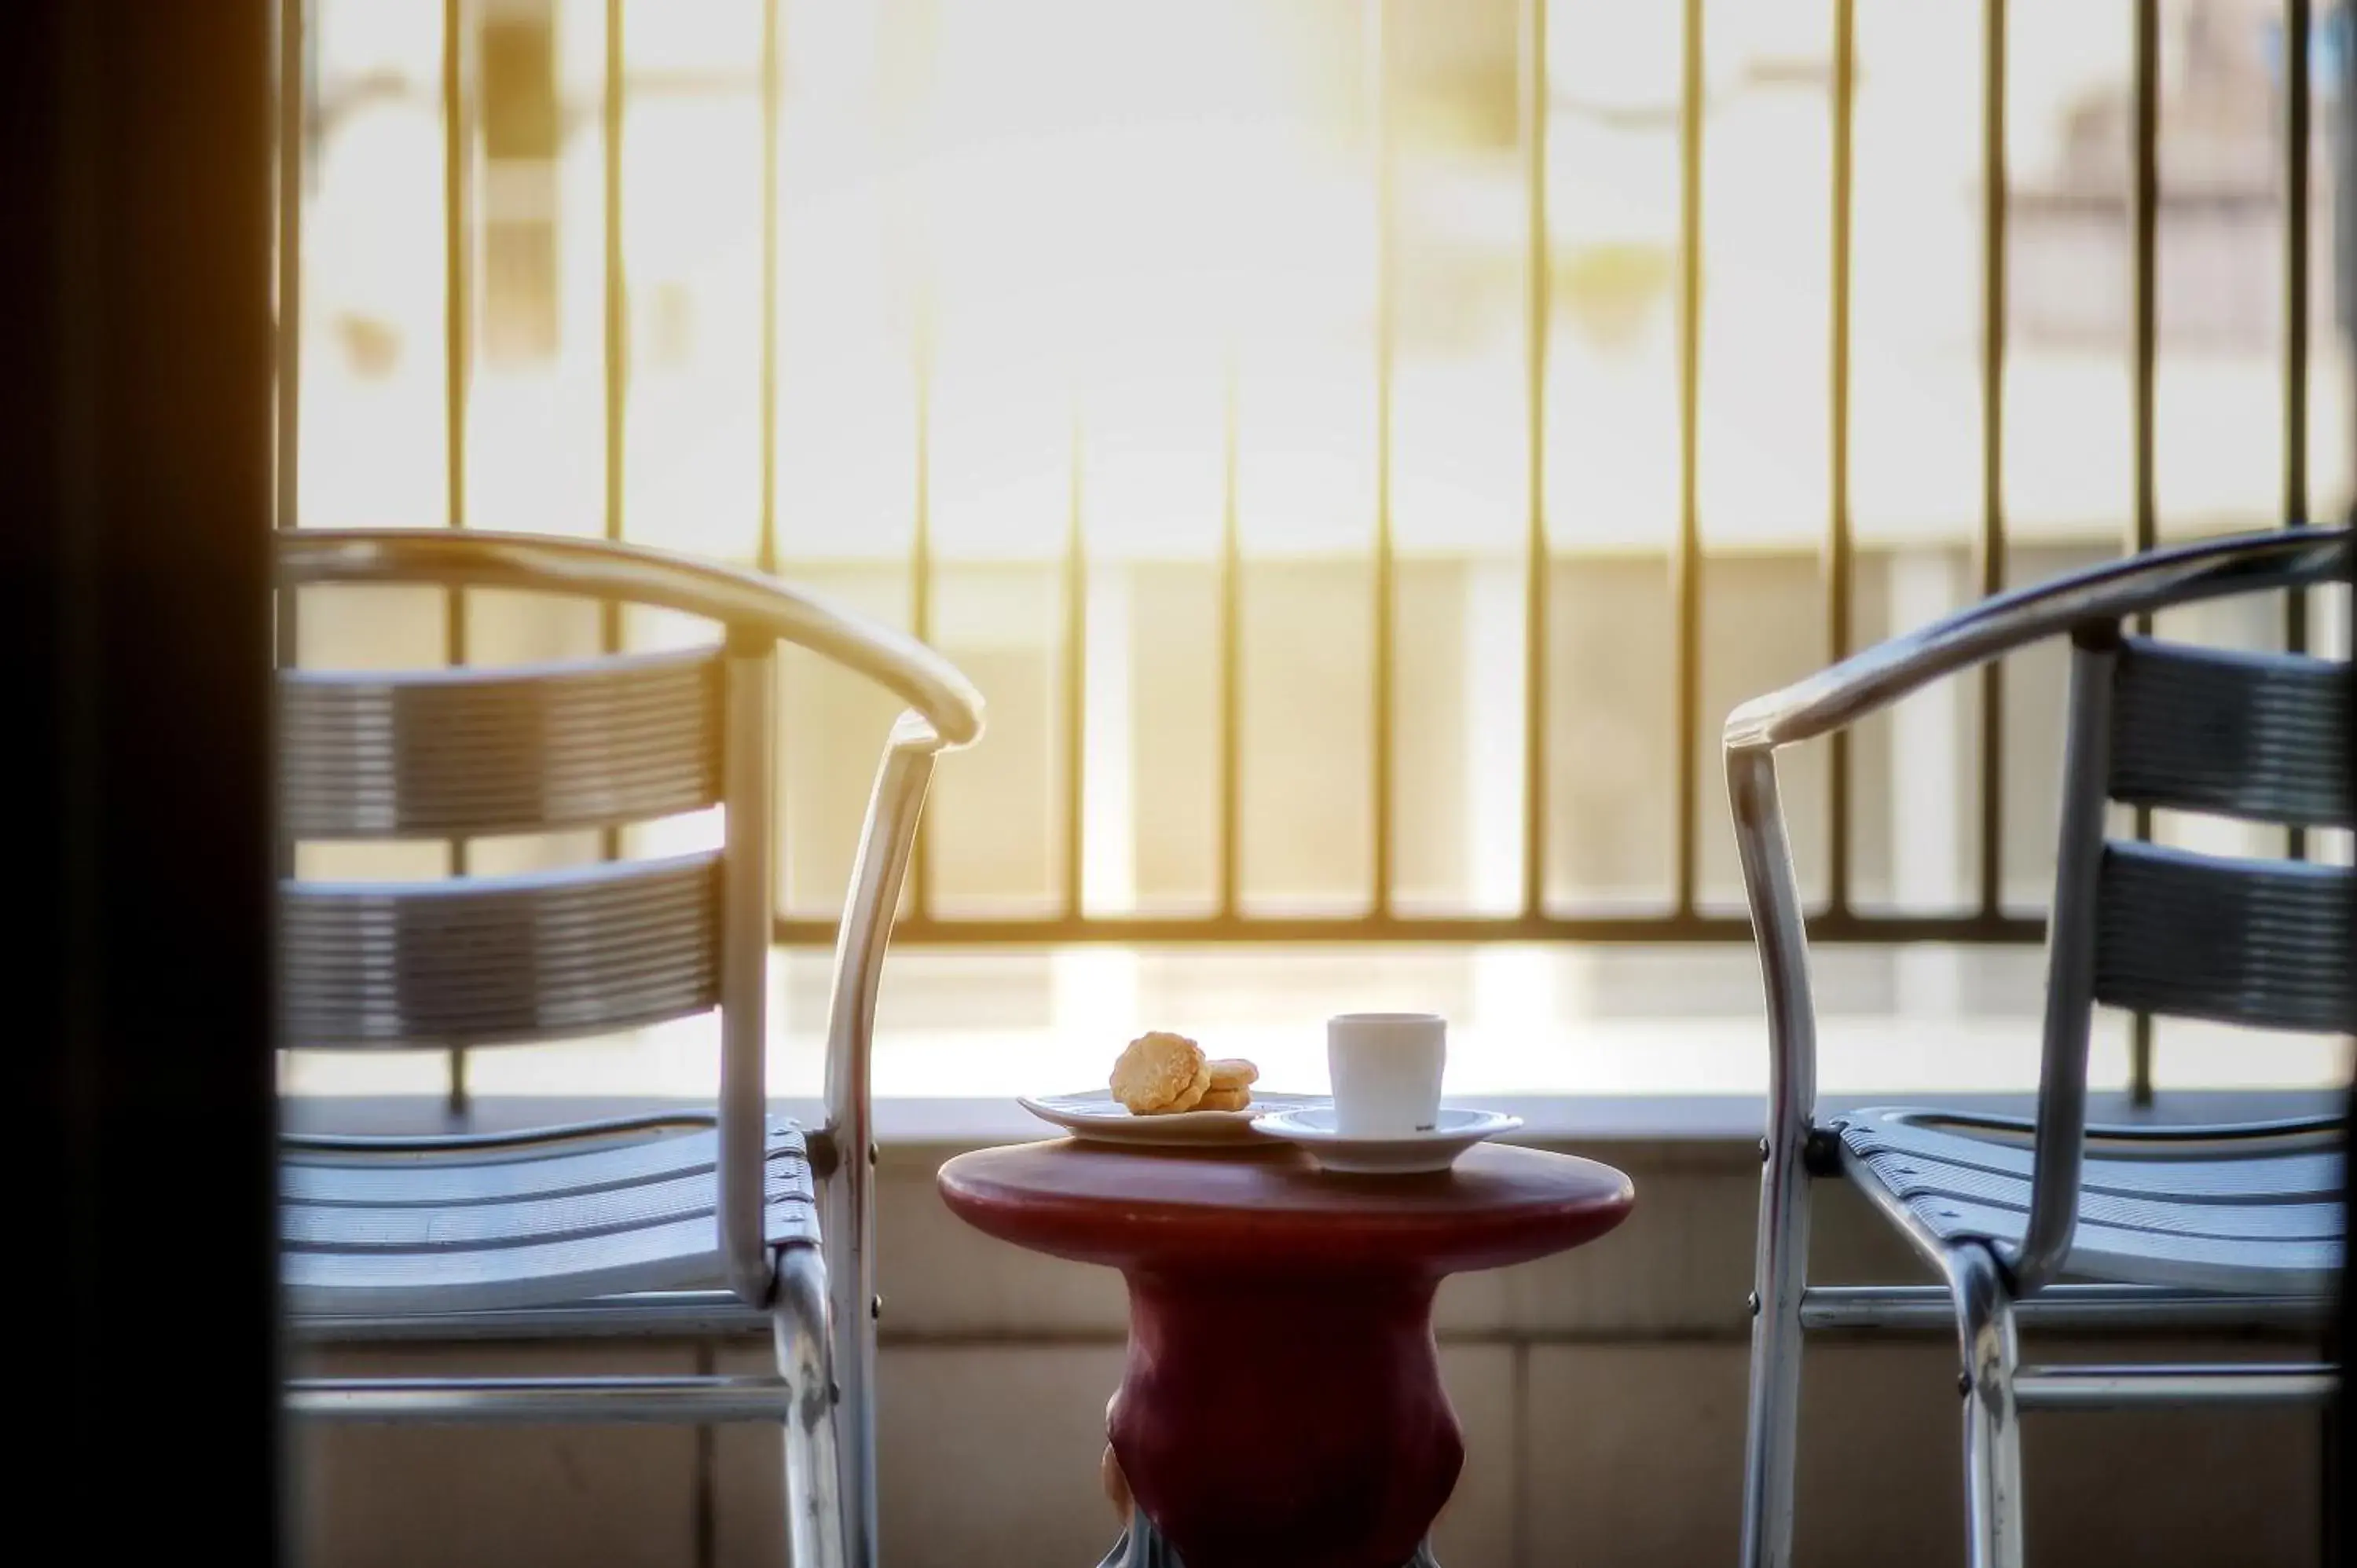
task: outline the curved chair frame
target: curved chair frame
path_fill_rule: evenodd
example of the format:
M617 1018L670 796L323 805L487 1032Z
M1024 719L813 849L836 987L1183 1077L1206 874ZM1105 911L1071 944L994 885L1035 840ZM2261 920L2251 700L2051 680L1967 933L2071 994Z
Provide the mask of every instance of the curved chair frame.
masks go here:
M2016 1319L2080 1326L2310 1323L2329 1306L2329 1272L2240 1295L2131 1283L2052 1283L2073 1255L2089 1133L2152 1141L2154 1129L2089 1129L2086 1101L2089 1012L2104 992L2096 887L2115 860L2103 841L2104 807L2136 769L2110 754L2125 653L2117 628L2126 618L2221 596L2349 584L2352 568L2350 529L2319 527L2215 540L2123 560L1989 599L1735 709L1724 727L1725 761L1740 858L1766 989L1770 1062L1757 1263L1741 1560L1752 1568L1790 1563L1801 1345L1808 1328L1955 1326L1962 1357L1971 1562L1977 1567L2021 1562L2018 1419L2023 1408L2091 1409L2141 1402L2253 1403L2319 1399L2334 1385L2333 1369L2311 1367L2019 1367ZM1837 731L1931 683L2047 638L2069 635L2074 643L2071 721L2040 1077L2034 1124L1979 1119L1975 1131L2027 1143L2032 1163L2019 1237L1940 1233L1866 1167L1847 1128L1817 1121L1815 1034L1803 912L1779 800L1774 752ZM1852 1177L1900 1226L1946 1282L1929 1287L1809 1287L1806 1279L1810 1177L1835 1173ZM2348 1020L2346 947L2337 977L2252 972L2254 1022ZM2261 789L2192 805L2267 822L2349 821L2346 768L2286 800ZM2329 1118L2293 1125L2190 1129L2158 1137L2298 1142L2340 1130ZM2254 738L2251 757L2265 769L2330 744L2315 733ZM2272 718L2297 729L2309 722L2306 692ZM2200 769L2190 743L2163 763ZM2346 901L2349 873L2331 867L2333 897ZM2285 682L2314 682L2315 671L2271 671ZM2147 1010L2197 1012L2159 994ZM2346 661L2335 675L2345 705Z
M755 574L627 545L555 537L438 530L298 531L280 536L277 575L282 591L330 583L514 589L666 609L716 621L726 632L718 699L724 746L709 789L728 806L728 845L716 874L723 1067L715 1117L718 1135L716 1224L726 1291L667 1291L452 1312L397 1312L297 1319L296 1333L310 1339L452 1338L609 1333L694 1333L770 1319L777 1340L779 1377L371 1380L301 1380L289 1386L289 1409L307 1416L362 1421L780 1421L785 1427L791 1560L802 1568L870 1565L876 1559L873 1134L870 1099L873 1021L882 966L936 757L981 736L984 704L962 674L929 648ZM764 1079L766 961L772 928L770 816L776 646L791 643L877 682L908 705L890 733L871 795L837 936L825 1060L825 1125L807 1134L808 1165L819 1179L818 1247L778 1240L764 1208L764 1161L781 1134L768 1114ZM657 815L670 781L643 775L597 777L571 807L524 779L519 796L535 810L517 830ZM281 789L291 835L319 821L348 832L432 830L431 821L389 821L386 803L339 800L335 779L291 759ZM681 1120L663 1116L530 1134L403 1140L317 1138L289 1141L316 1155L386 1149L462 1155L555 1139L659 1133ZM585 664L581 678L644 681L647 703L686 703L662 655ZM286 700L310 702L333 718L342 697L383 677L288 671ZM500 778L444 779L479 808L500 794ZM649 1013L676 1011L677 989L648 997ZM575 753L576 771L610 761ZM554 1026L495 1037L561 1034Z

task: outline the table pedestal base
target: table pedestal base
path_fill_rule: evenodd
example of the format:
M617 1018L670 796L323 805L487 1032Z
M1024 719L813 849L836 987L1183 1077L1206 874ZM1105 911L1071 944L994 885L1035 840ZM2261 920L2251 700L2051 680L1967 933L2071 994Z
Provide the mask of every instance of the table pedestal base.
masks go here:
M1098 1568L1184 1568L1177 1551L1157 1529L1141 1509L1133 1509L1130 1525L1125 1528ZM1420 1542L1414 1555L1403 1568L1439 1568L1427 1542Z
M1131 1332L1125 1380L1109 1411L1109 1437L1135 1499L1196 1568L1395 1568L1410 1560L1455 1485L1464 1457L1459 1428L1441 1383L1428 1316L1436 1281L1411 1270L1278 1274L1261 1271L1172 1273L1130 1270Z

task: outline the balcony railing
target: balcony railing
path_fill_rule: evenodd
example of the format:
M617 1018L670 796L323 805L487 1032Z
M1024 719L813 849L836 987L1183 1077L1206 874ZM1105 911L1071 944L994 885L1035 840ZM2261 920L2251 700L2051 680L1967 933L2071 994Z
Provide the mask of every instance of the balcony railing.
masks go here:
M1232 361L1222 398L1215 583L1215 861L1208 903L1178 914L1103 909L1087 898L1092 532L1084 525L1087 408L1076 401L1057 587L1053 769L1061 807L1051 907L1012 915L942 908L921 844L900 940L915 943L1339 941L1744 942L1749 929L1738 907L1708 897L1703 872L1713 714L1704 711L1703 359L1708 77L1704 0L1683 0L1674 101L1675 524L1668 541L1674 844L1659 908L1587 904L1550 888L1549 843L1562 758L1550 731L1551 632L1564 554L1549 530L1551 355L1555 285L1550 119L1567 101L1552 76L1547 0L1520 0L1513 49L1521 263L1522 490L1518 881L1512 897L1455 912L1399 897L1403 564L1393 500L1402 263L1399 188L1408 0L1376 0L1363 21L1372 195L1372 501L1367 532L1367 749L1335 768L1364 780L1370 826L1362 908L1275 910L1251 897L1244 850L1245 540L1239 515L1241 399ZM443 0L440 27L444 511L448 527L469 526L470 398L481 342L483 140L534 141L562 113L513 29L549 24L548 6ZM1855 853L1860 768L1849 736L1833 739L1824 786L1824 868L1812 929L1833 942L2036 942L2041 919L2007 897L2006 672L1984 670L1971 696L1977 741L1967 800L1975 860L1958 908L1894 908L1860 897ZM1853 233L1857 205L1857 0L1828 0L1829 139L1825 497L1818 549L1824 655L1837 659L1859 646L1860 541L1853 518ZM2008 171L2008 0L1984 0L1979 71L1978 519L1970 535L1967 597L2006 587L2014 540L2007 519L2010 221L2018 197ZM2313 225L2317 16L2309 0L2285 0L2275 37L2279 98L2281 505L2243 525L2302 525L2309 517ZM2120 7L2130 38L2126 135L2130 499L2118 548L2143 551L2159 540L2155 476L2160 257L2161 7L2148 1ZM624 268L626 93L698 88L633 74L623 0L603 0L600 145L603 535L625 537L633 317ZM306 159L321 119L310 30L323 0L285 5L281 50L279 524L296 527L301 516ZM759 96L758 565L775 572L793 560L780 521L780 188L785 27L780 0L761 0L758 68L732 81ZM911 630L934 637L938 575L933 505L934 345L920 300L913 344L907 604ZM833 924L813 910L780 908L775 929L781 943L831 941ZM441 654L451 664L469 660L468 615L455 593L443 609ZM2293 595L2282 605L2282 646L2311 644L2310 605ZM2140 1095L2152 1086L2150 1031L2138 1021L2131 1078ZM600 647L619 650L627 629L610 608L597 628ZM282 602L281 648L298 646L297 605ZM466 870L469 845L450 845L451 869Z

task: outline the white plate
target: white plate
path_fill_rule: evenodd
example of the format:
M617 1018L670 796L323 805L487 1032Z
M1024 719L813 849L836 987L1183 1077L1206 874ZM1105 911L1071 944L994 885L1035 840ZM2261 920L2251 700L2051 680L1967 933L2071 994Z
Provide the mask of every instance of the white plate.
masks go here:
M1433 1131L1394 1136L1345 1135L1336 1129L1334 1110L1329 1102L1288 1109L1259 1117L1253 1124L1259 1133L1301 1144L1325 1170L1351 1174L1408 1174L1445 1170L1472 1144L1522 1127L1521 1118L1495 1112L1443 1106Z
M1018 1098L1018 1102L1030 1112L1079 1136L1094 1141L1156 1146L1178 1146L1265 1142L1267 1135L1254 1130L1254 1119L1275 1112L1330 1104L1324 1097L1281 1093L1256 1093L1246 1108L1236 1112L1200 1111L1141 1116L1131 1112L1103 1089L1071 1094Z

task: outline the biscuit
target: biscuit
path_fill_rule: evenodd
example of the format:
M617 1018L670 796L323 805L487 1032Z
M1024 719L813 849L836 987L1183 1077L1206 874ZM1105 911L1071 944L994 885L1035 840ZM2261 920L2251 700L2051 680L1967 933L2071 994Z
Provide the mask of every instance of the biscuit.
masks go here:
M1209 1063L1205 1064L1198 1069L1188 1088L1166 1105L1143 1114L1165 1114L1180 1112L1201 1108L1201 1102L1210 1091L1211 1076Z
M1211 1072L1211 1092L1222 1092L1246 1089L1257 1079L1260 1071L1254 1063L1243 1058L1216 1058L1208 1063Z
M1194 1108L1202 1111L1242 1112L1249 1106L1252 1097L1249 1086L1232 1089L1212 1089L1206 1093Z
M1122 1053L1110 1074L1109 1086L1114 1097L1134 1114L1147 1114L1191 1106L1209 1086L1210 1076L1207 1060L1195 1042L1179 1035L1157 1031L1137 1036Z

